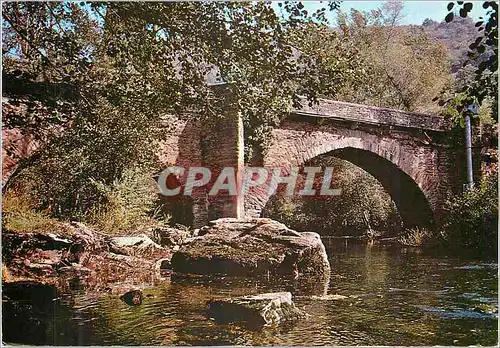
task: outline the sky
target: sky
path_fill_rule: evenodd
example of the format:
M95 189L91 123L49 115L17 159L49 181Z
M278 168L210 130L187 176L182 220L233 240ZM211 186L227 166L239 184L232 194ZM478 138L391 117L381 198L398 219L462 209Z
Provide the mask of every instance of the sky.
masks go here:
M440 22L443 21L448 12L446 6L451 1L440 1L436 0L432 1L409 0L404 2L404 12L405 16L400 24L421 24L427 18ZM351 7L361 11L369 11L381 7L385 1L357 0L359 1L343 1L341 4L341 10L349 10ZM473 1L473 9L470 15L475 20L484 15L485 12L482 7L482 1ZM327 2L320 3L319 1L302 1L308 11L314 11L327 5ZM332 19L334 18L330 14L327 18Z

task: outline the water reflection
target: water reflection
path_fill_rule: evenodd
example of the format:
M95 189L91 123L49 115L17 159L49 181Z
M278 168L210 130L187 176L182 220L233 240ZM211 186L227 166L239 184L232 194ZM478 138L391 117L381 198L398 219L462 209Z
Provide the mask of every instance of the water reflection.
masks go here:
M53 303L48 315L37 317L38 322L44 323L45 335L32 336L15 333L17 329L8 319L3 321L6 342L41 344L148 345L470 345L474 344L493 345L497 343L497 265L493 264L418 252L414 249L402 249L389 244L376 244L368 245L354 241L325 240L332 267L332 279L295 279L200 278L172 277L154 287L145 290L142 305L135 307L128 306L115 295L95 296L83 293L66 294L62 299ZM310 319L254 332L235 325L218 325L205 315L206 301L213 298L254 294L271 291L292 291L297 306L312 315ZM3 314L12 317L17 308L11 298L4 303ZM37 314L24 311L19 315L33 318ZM337 294L345 296L342 300L322 295Z

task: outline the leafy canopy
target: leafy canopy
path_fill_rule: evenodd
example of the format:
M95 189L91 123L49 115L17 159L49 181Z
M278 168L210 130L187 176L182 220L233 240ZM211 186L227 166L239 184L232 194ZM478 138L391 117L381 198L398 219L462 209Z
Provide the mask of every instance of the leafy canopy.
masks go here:
M325 25L325 8L309 15L301 2L283 2L284 15L279 16L268 2L184 2L180 3L132 2L88 3L50 2L24 3L3 3L3 41L4 75L11 81L6 88L10 103L15 105L4 115L6 127L17 127L44 139L44 145L38 153L36 168L30 171L41 206L60 212L64 216L81 215L103 198L98 187L112 184L122 177L126 169L133 166L155 167L156 144L170 124L176 120L163 115L194 111L201 117L221 117L221 97L209 83L224 82L235 98L234 106L244 119L247 159L258 159L268 141L271 127L279 122L290 106L299 104L301 94L313 103L320 96L334 97L343 85L355 81L362 73L356 50L341 37ZM18 87L26 85L34 86L28 90ZM335 9L336 1L329 6Z
M400 24L403 14L404 6L402 2L392 1L384 4L381 8L367 12L363 12L353 9L349 13L339 12L337 23L342 35L348 38L357 48L366 71L363 82L360 86L353 85L342 91L340 97L346 100L366 104L422 112L435 112L439 110L438 105L432 101L435 95L439 94L442 89L448 88L452 81L448 53L444 45L432 39L422 26L404 26Z

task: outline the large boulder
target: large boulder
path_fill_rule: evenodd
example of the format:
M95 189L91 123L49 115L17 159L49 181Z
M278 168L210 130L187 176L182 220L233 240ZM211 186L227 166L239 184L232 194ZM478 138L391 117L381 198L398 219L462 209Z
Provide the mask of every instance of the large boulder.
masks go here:
M298 309L292 301L292 296L290 292L279 292L277 293L270 293L232 298L212 300L208 301L208 315L217 321L223 323L243 323L250 326L260 327L261 326L277 324L284 321L296 320L305 318L309 315Z
M249 276L272 275L290 276L296 278L302 275L316 275L328 277L330 271L330 267L324 245L317 233L309 232L297 232L288 228L283 224L266 218L242 219L223 218L213 221L208 225L201 228L198 237L193 238L174 253L171 261L173 270L180 273L205 274L220 274L238 276Z

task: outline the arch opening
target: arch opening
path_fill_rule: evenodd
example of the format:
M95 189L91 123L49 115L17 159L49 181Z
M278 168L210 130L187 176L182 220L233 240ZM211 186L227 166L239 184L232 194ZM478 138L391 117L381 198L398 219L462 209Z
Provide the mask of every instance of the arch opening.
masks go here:
M420 227L432 228L435 224L433 213L428 201L421 189L412 178L392 162L370 151L349 147L333 150L331 154L338 158L346 160L363 169L379 181L391 197L395 204L403 221L404 227L409 228L417 226Z
M386 224L379 224L375 227L388 229L391 236L397 234L401 228L420 227L432 228L435 224L432 210L427 199L415 181L395 164L373 152L367 150L350 147L344 147L314 157L303 164L305 166L324 166L330 158L349 162L351 170L358 172L358 179L363 176L363 180L352 180L352 185L362 185L358 188L349 188L345 194L352 195L357 189L363 190L357 199L371 189L374 190L369 194L381 196L377 198L389 201L385 203L375 202L379 206L367 208L370 211L374 210L381 216L387 219ZM303 204L302 199L296 200L292 205L294 209L298 209L292 219L297 218L297 214L302 214L308 211L312 214L323 213L328 207L322 197L309 197L307 205L303 212L299 212ZM269 216L276 212L274 205L277 197L268 197L261 212L261 216ZM366 225L370 227L369 217L363 216L364 211L352 205L353 196L349 196L350 202L346 206L354 207L356 211L356 218L366 219ZM331 206L341 210L337 213L346 215L342 201L332 201ZM392 214L389 208L389 202L394 206L396 214ZM290 200L280 199L280 204L291 204ZM367 188L366 184L372 184L373 188ZM279 215L274 218L287 218ZM334 182L340 178L334 176ZM350 178L341 178L345 182ZM342 196L336 198L342 200ZM282 210L286 212L286 206ZM302 229L308 226L301 226ZM367 177L372 178L367 181ZM301 203L296 204L297 200Z

